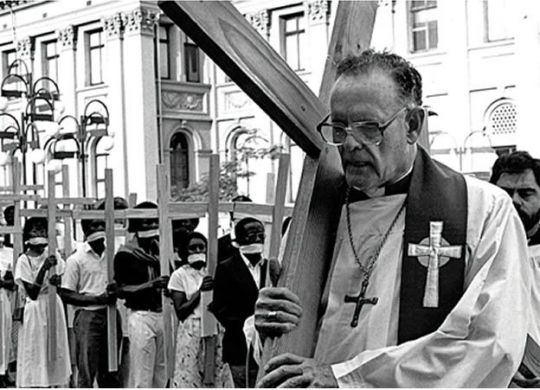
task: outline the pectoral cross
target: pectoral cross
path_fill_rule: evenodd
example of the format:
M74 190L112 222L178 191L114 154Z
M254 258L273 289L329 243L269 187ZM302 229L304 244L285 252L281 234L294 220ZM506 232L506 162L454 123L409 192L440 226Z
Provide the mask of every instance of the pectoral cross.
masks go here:
M408 256L417 256L420 263L427 268L427 272L426 283L423 302L423 307L436 308L439 304L439 296L438 292L439 286L439 268L446 264L452 258L460 258L462 246L450 246L446 240L442 237L443 225L443 221L430 221L430 237L423 240L418 244L409 244L408 251Z
M359 295L355 296L346 295L344 301L346 303L355 303L356 305L355 309L351 323L351 327L355 328L358 324L358 320L362 307L366 304L376 305L378 301L378 297L365 298L366 291L369 283L369 276L364 278Z

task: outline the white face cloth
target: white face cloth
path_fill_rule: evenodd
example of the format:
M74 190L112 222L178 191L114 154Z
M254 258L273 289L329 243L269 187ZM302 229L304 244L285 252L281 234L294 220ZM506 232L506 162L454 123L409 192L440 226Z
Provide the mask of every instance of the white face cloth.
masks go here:
M255 244L243 245L238 248L240 252L245 255L252 254L260 254L262 253L264 248L263 244L257 243L253 243Z
M86 239L87 242L91 242L96 241L100 239L105 239L106 235L107 234L103 231L97 231L99 232L95 232L89 235Z
M151 229L153 230L141 231L137 232L138 237L141 238L145 238L158 237L159 235L159 229Z
M187 260L189 264L193 264L199 262L205 262L206 264L206 254L204 253L193 253L195 254L190 254L187 258Z
M33 237L26 241L25 244L30 245L48 245L48 239L44 237Z

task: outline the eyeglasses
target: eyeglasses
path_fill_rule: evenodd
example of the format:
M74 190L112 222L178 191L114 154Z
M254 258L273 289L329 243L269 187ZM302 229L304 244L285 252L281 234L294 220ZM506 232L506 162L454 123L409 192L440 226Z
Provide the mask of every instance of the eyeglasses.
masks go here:
M377 146L381 144L384 136L384 132L391 123L404 111L410 109L407 107L403 107L389 118L388 120L382 123L375 121L366 121L352 122L349 126L336 122L329 123L324 121L330 119L330 113L317 127L317 129L325 141L329 144L338 146L343 144L349 134L358 142L367 145L372 145Z

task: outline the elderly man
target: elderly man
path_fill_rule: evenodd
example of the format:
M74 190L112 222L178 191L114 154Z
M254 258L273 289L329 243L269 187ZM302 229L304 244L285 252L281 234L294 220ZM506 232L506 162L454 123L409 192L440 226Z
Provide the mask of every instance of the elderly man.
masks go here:
M264 387L340 386L345 387L491 387L507 386L519 365L524 348L528 319L527 310L530 292L530 267L523 259L527 258L525 235L509 198L496 187L462 175L433 160L416 143L426 116L422 104L422 83L420 75L406 60L394 54L369 50L344 60L338 65L338 77L331 95L331 114L318 128L325 140L339 147L345 178L344 191L346 196L326 285L318 311L321 315L313 359L287 354L274 357L263 367L264 375L258 385ZM291 331L301 320L302 305L297 296L286 288L268 288L261 291L256 307L256 325L263 338Z
M530 342L540 343L540 329L538 322L540 315L540 291L538 287L540 283L540 188L540 160L532 158L527 152L517 151L500 157L495 161L490 182L505 190L510 196L526 231L529 249L529 254L534 263L534 273L532 297L533 301L531 323L529 331ZM527 357L522 364L513 379L514 384L524 387L538 387L540 380L530 369L527 365ZM538 361L540 356L534 354L533 349L528 345L530 354Z

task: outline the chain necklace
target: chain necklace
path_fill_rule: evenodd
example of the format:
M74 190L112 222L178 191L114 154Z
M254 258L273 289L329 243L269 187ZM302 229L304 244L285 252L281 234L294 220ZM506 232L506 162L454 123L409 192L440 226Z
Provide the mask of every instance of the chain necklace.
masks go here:
M406 206L406 199L402 204L398 212L392 221L388 229L385 233L381 241L374 254L371 256L367 266L363 265L354 245L350 216L350 200L349 202L351 186L347 186L345 199L346 209L346 218L349 241L355 260L364 273L364 277L362 283L366 287L369 282L369 278L379 256L381 251L387 240L389 235Z

